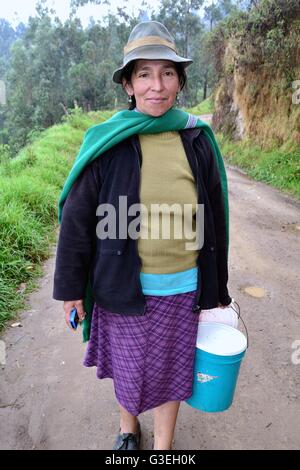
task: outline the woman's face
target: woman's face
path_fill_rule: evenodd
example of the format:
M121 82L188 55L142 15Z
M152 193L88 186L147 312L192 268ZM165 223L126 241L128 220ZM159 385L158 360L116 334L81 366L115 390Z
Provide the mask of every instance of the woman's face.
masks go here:
M135 66L131 76L131 83L127 82L123 78L123 85L128 95L134 95L136 100L136 108L143 113L156 117L160 116L167 112L174 104L176 99L176 95L180 90L179 78L174 63L168 60L156 60L140 59L135 62Z

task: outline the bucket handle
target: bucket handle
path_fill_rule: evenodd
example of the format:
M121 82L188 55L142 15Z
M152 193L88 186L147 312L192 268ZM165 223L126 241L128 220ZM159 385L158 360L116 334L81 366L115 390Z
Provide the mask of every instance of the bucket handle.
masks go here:
M242 317L241 316L240 311L240 307L238 303L232 297L232 304L236 304L238 308L238 310L235 309L233 305L230 305L231 308L237 313L238 317L242 322L244 326L246 332L247 342L247 350L249 347L249 336L247 328L245 323Z

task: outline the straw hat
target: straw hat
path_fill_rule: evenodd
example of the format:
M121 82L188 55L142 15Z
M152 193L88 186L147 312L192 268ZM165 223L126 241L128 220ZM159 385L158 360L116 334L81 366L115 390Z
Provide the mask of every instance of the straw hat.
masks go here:
M182 57L178 55L173 37L162 23L155 21L146 21L138 24L134 27L124 48L124 55L123 64L121 67L114 71L112 78L115 83L122 83L122 75L125 67L131 62L138 59L163 59L181 63L186 67L194 62L193 60Z

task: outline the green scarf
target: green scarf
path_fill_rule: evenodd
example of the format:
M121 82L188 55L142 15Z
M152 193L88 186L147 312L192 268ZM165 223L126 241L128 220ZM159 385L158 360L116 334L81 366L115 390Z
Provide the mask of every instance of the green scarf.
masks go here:
M229 242L229 218L228 195L227 180L225 168L221 153L212 130L210 126L195 116L176 108L172 108L160 117L154 117L135 111L125 110L118 112L105 122L89 128L85 134L84 139L76 159L65 183L58 204L58 221L61 222L63 205L73 184L86 166L110 148L129 137L135 134L140 134L157 133L171 131L177 131L189 128L201 128L206 136L209 140L217 162L220 174L225 207L227 239L227 250ZM94 301L89 277L84 302L84 307L86 314L85 320L81 323L83 327L83 342L88 341L90 336L91 319Z

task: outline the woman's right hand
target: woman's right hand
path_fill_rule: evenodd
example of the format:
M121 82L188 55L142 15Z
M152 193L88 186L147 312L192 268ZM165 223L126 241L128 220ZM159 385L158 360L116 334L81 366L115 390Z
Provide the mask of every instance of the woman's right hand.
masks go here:
M84 310L83 304L83 300L77 300L73 301L64 301L63 307L65 312L65 320L67 324L72 331L74 331L70 323L70 313L73 308L76 307L79 319L79 321L83 321L84 319L86 314Z

